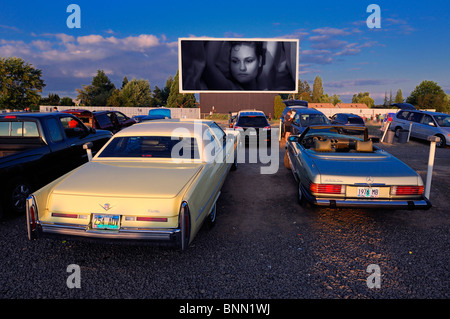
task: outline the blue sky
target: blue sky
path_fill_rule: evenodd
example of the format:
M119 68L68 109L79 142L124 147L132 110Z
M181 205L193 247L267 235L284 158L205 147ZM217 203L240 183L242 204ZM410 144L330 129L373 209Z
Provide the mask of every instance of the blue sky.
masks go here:
M174 76L178 68L177 42L179 37L190 37L295 38L300 40L299 74L300 80L307 80L311 86L317 74L322 78L325 93L340 95L343 102L351 102L352 94L369 91L377 103L382 103L386 92L402 90L405 99L422 80L434 80L450 95L450 23L447 17L450 10L449 1L299 1L175 1L98 1L55 1L0 1L0 56L18 56L42 70L46 85L43 94L54 93L64 96L76 97L76 89L89 84L98 69L103 69L119 88L123 77L149 80L152 89L156 86L163 87L168 76ZM373 3L381 7L381 29L368 29L366 20L370 14L366 10L367 6ZM81 29L67 28L66 21L70 14L66 12L67 6L73 3L81 7Z

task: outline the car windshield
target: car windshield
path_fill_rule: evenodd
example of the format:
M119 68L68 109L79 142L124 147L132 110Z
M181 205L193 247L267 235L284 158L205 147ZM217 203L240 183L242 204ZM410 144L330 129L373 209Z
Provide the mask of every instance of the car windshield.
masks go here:
M300 114L300 123L302 127L313 125L319 125L330 124L328 119L324 115L320 114Z
M332 126L330 127L326 127L316 128L310 127L306 134L304 134L303 139L310 137L320 136L326 138L349 138L354 140L357 139L363 141L367 139L366 130L362 128L358 127L344 126L346 127L336 127Z
M194 159L200 159L196 138L188 137L156 136L126 136L114 138L98 156L100 158L116 157L133 158L171 158Z
M262 127L269 126L269 124L267 120L264 116L240 116L237 123L236 122L236 126L245 127Z
M439 126L444 127L450 127L450 115L435 115L434 117L437 122Z

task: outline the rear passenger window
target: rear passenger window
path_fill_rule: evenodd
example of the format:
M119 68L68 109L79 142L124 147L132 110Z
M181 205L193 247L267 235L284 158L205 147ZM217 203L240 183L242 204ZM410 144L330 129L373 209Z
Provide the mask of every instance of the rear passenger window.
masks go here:
M36 122L26 121L24 122L0 122L0 136L9 137L40 137Z
M402 111L397 114L397 118L402 119L407 119L409 112L407 111Z
M53 118L49 119L47 119L47 125L50 135L51 140L56 143L57 142L59 142L63 140L63 136L59 126L57 120Z

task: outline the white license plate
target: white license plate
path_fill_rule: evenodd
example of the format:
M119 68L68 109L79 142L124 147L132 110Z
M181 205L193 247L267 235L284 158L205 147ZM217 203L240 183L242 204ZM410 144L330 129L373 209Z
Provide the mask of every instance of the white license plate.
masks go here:
M250 135L252 135L256 136L257 134L257 132L253 130L251 130L250 133Z
M379 188L375 187L358 187L357 192L357 197L370 198L375 198L379 197L379 192L380 192Z
M92 218L92 228L100 230L100 229L105 230L118 230L120 227L120 215L112 215L98 214L94 214Z

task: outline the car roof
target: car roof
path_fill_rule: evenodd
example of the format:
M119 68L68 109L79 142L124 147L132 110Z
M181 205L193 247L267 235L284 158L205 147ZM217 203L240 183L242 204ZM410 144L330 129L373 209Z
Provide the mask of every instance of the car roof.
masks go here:
M440 115L448 116L449 114L444 113L440 112L436 112L424 110L414 110L406 109L402 109L398 111L400 112L404 111L420 113L431 115L433 116Z
M324 114L320 111L312 108L301 107L298 107L297 109L296 107L294 111L297 113L304 114L312 113L319 114Z
M129 136L170 136L176 132L177 135L194 136L201 139L203 136L203 132L209 128L214 122L210 120L192 119L164 119L138 123L126 128L116 133L114 137Z
M340 114L347 115L345 116L352 117L356 117L360 118L360 116L352 113L337 113L334 115Z
M265 116L264 112L263 111L253 110L243 110L238 113L238 116L243 116L241 115L248 116Z
M4 119L6 117L10 117L14 116L17 118L40 118L57 116L61 114L67 115L71 113L53 112L10 112L8 113L4 113L0 114L0 119Z

